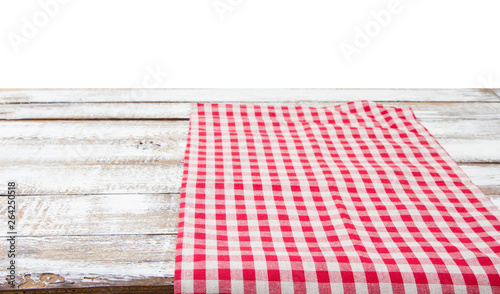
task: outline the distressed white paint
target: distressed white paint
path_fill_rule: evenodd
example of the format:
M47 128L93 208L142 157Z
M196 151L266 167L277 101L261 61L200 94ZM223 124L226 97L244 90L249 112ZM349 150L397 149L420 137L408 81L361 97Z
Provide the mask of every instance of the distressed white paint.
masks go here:
M53 195L17 197L17 207L16 211L17 223L16 231L18 236L82 235L136 234L175 234L177 230L177 223L179 203L179 194L114 194L112 195ZM6 215L7 206L3 204L0 208L0 215ZM1 232L2 236L7 236L7 228L3 227Z
M104 103L51 103L47 104L41 103L19 104L0 104L0 119L14 120L27 119L188 119L190 114L191 103L110 103L102 102ZM400 107L411 107L419 120L424 120L433 119L437 120L466 119L500 119L500 103L456 102L428 102L422 103L400 102L382 102L386 105ZM296 104L321 107L334 105L338 102L276 102L272 104Z
M80 164L73 165L69 164L36 164L17 166L13 166L8 169L0 168L0 179L16 180L19 194L78 194L101 193L179 193L182 176L182 162L167 164L161 161L160 163L130 164L94 164L90 165ZM0 189L0 194L6 195L6 187L2 185Z
M291 101L342 102L356 100L393 101L459 101L463 102L494 101L499 102L500 98L492 90L468 89L155 89L148 89L144 99L138 100L133 94L133 90L129 89L62 89L54 90L48 89L0 90L0 103L27 102L124 102L131 101L135 102L156 101L195 102L199 101L234 102L248 101L252 102Z
M484 165L470 164L459 165L462 169L469 177L473 183L479 186L500 186L500 164L488 164Z
M458 119L448 120L444 119L438 120L421 120L421 122L435 138L455 138L475 140L478 139L490 139L492 140L500 138L500 118L495 120L488 120L484 119L478 120L468 120L465 116L464 119Z
M491 140L483 139L472 140L456 139L439 139L438 141L442 146L450 155L453 158L458 162L469 162L500 163L500 139Z
M75 143L67 144L47 143L38 145L22 145L18 143L0 146L0 163L16 161L17 169L26 164L67 164L73 166L95 164L107 165L112 164L171 164L180 163L184 157L185 141L167 142L156 140L151 143L147 140L143 143L133 142L125 142L104 144L99 142L93 143ZM500 138L491 140L481 139L456 139L438 138L438 142L442 145L457 162L483 162L500 163ZM30 143L36 143L35 139Z
M69 142L86 139L89 140L110 141L118 139L141 140L139 139L174 140L185 139L187 135L189 121L90 121L85 121L0 121L0 140L4 141L15 140L15 139L22 140L24 144L29 144L34 140L62 140Z
M176 235L110 235L108 236L59 236L37 237L19 237L17 245L19 255L17 256L19 273L49 273L58 274L66 278L82 279L86 276L97 276L107 279L120 279L125 280L134 278L159 277L172 277L175 255L175 249ZM0 271L0 280L5 280L5 271ZM1 253L5 253L3 249Z
M145 141L144 143L134 142L124 142L119 144L85 143L60 144L54 143L39 145L28 145L12 144L0 146L0 162L10 162L15 161L17 166L25 164L49 164L54 163L75 165L84 164L100 164L104 165L111 164L157 164L162 163L166 164L177 163L183 160L184 154L185 142L180 141L174 142L165 142L156 140L152 143Z

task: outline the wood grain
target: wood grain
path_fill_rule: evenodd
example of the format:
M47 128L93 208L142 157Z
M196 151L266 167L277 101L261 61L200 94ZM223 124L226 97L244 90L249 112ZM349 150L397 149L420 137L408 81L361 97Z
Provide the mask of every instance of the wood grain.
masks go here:
M179 202L180 194L108 194L100 195L94 194L92 195L66 195L24 196L18 198L17 217L20 221L17 230L17 236L70 236L93 235L113 235L158 234L175 235L177 231ZM500 186L479 186L484 192L500 208ZM6 206L1 206L0 214L6 215ZM6 231L2 231L1 237L7 237Z
M441 145L450 155L456 162L461 163L500 163L500 140L477 139L475 140L471 139L467 140L463 139L437 139Z
M151 140L174 141L185 140L187 136L189 121L156 121L152 120L144 121L35 121L23 120L21 121L0 121L0 140L7 143L15 143L18 139L18 143L29 144L48 143L53 142L70 144L76 141L85 143L100 142L116 142L116 140L127 140L140 142L140 140Z
M35 164L12 167L7 172L4 168L0 170L0 178L17 181L19 195L64 194L95 194L124 193L179 193L182 174L182 164L133 164L105 165L79 165L67 166L55 164L45 164L41 165ZM500 184L500 164L461 164L460 165L476 185L487 186L493 186ZM6 187L0 187L0 195L6 195Z
M93 119L188 119L191 108L191 103L172 103L168 102L134 103L126 102L114 103L102 102L100 103L40 103L18 104L0 104L0 120L48 119L52 120L59 119L77 119L82 120ZM479 119L500 119L500 103L458 102L384 102L384 105L400 107L411 107L415 113L418 119L456 119L460 120ZM296 104L322 107L335 105L337 102L315 102L285 102L272 104Z
M3 143L0 147L0 161L35 162L44 163L65 162L93 164L144 163L177 163L182 159L188 130L188 121L157 121L151 120L135 121L6 121L0 122L0 139ZM500 120L490 119L486 120L422 119L421 121L458 162L498 162L499 158Z
M460 102L483 102L500 101L499 97L492 90L486 89L21 89L1 89L0 94L0 103L28 103L41 102L45 103L66 102L157 102L161 101L178 102L275 102L279 101L294 102L304 101L325 102L342 102L358 100L415 102L419 101Z
M17 227L17 236L92 235L133 234L177 234L179 200L179 194L122 194L100 195L61 195L27 196L17 197L16 217L19 221ZM0 215L7 215L7 205L0 205ZM7 236L6 226L0 233L3 237ZM0 200L5 200L5 195Z
M45 163L41 164L33 163L13 166L8 170L0 168L0 178L9 181L16 181L19 195L62 194L121 193L179 193L182 174L182 164L151 163L141 164L136 163L128 164L110 164L104 165L94 164L90 165L80 164L66 165ZM6 188L1 185L0 190L1 195L6 195Z
M461 169L467 174L474 184L481 186L495 186L500 184L500 164L460 164Z
M0 166L7 167L0 170L0 178L17 181L20 194L75 194L98 193L179 193L182 170L182 164L188 129L188 121L125 121L0 121ZM467 120L461 121L451 120L430 120L422 122L458 163L500 163L500 138L498 132L500 128L500 120ZM5 187L0 187L0 193L5 193Z
M17 238L18 248L18 276L16 280L22 289L24 284L29 282L30 288L41 287L70 287L128 285L142 285L150 283L156 285L171 285L174 269L176 235L108 235L106 236L61 236L21 237ZM8 289L5 279L5 271L0 271L0 289ZM53 277L54 282L40 281L40 275L46 273ZM0 254L6 257L6 247L2 246ZM26 274L31 276L26 278Z
M189 125L189 121L159 121L151 120L131 121L127 120L113 121L73 121L30 121L25 120L21 121L0 121L0 137L6 148L10 145L38 145L43 144L66 145L90 144L101 145L105 144L117 146L131 144L139 149L157 149L162 150L185 147ZM430 120L422 119L421 122L436 138L457 139L499 139L500 120L458 120L452 119ZM152 144L150 147L141 144Z
M179 164L183 157L188 129L188 121L143 121L139 122L121 121L92 122L80 121L2 121L0 125L0 164L10 165L11 162L16 162L18 167L23 163L35 164L48 163L73 165L84 164L130 164L165 163Z

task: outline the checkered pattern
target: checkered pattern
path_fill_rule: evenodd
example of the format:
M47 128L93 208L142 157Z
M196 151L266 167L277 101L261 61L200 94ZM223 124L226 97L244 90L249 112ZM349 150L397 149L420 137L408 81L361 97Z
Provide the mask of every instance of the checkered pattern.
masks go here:
M424 127L416 119L411 109L389 107L366 101L358 101L330 107L320 108L297 106L209 104L197 104L192 113L183 173L175 270L175 293L444 293L500 293L500 212L469 179Z

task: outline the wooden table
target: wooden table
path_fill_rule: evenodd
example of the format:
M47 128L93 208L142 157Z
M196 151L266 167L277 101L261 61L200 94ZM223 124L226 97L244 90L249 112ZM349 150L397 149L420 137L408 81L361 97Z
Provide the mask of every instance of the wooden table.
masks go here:
M58 293L81 287L114 287L86 289L93 292L117 292L134 289L138 291L155 293L172 291L179 196L183 159L189 120L190 102L217 102L280 103L322 106L363 99L381 102L394 106L412 107L416 115L477 185L496 202L500 204L500 89L267 89L263 90L223 89L198 90L188 89L112 89L34 90L0 90L0 185L3 240L7 235L7 181L15 181L18 187L17 208L17 287L22 288L61 288ZM9 289L6 281L7 243L0 248L0 289Z

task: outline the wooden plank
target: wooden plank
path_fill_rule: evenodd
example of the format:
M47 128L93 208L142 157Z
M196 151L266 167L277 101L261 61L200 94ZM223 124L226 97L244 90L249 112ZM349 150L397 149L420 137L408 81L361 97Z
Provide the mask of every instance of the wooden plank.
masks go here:
M184 157L184 149L185 143L179 141L177 144L156 140L147 140L139 142L125 142L118 144L90 143L86 145L83 143L61 144L54 143L42 145L36 145L34 140L30 145L12 144L0 146L0 164L11 167L12 177L16 177L15 170L22 172L24 166L34 167L35 163L42 165L59 165L61 169L73 169L83 165L108 165L129 165L136 164L140 165L149 164L167 169L177 170L178 166L182 166L182 161ZM500 163L500 139L459 139L437 138L445 150L459 163ZM171 169L165 165L172 165ZM46 168L40 165L41 170ZM14 158L15 164L11 163Z
M500 163L500 139L489 140L487 139L447 139L438 139L440 144L456 162L461 163Z
M25 121L0 121L0 140L5 144L25 144L25 145L45 143L81 143L104 142L108 143L127 140L136 142L151 140L174 141L179 141L186 140L188 131L189 121L156 121L152 120L144 121L37 121Z
M158 163L180 165L184 155L189 121L107 121L103 122L89 121L2 121L0 125L0 163L11 165L13 161L18 165L25 163L31 164L38 163L59 163L65 165L92 164L100 165L113 164L160 164Z
M182 177L182 164L166 164L158 164L80 165L67 166L56 164L38 164L15 166L8 169L0 169L0 179L6 179L3 181L16 181L19 195L64 194L108 194L131 193L179 193ZM487 186L497 186L500 182L500 164L460 164L476 185ZM2 185L0 189L0 195L7 195L6 187Z
M114 194L110 195L51 195L23 196L17 197L16 215L18 222L16 229L18 236L82 235L136 234L176 234L177 230L179 202L179 194ZM0 215L7 215L7 205L0 205ZM7 236L7 226L0 232L1 236ZM5 200L6 195L0 198Z
M18 188L18 194L23 195L52 194L61 194L130 193L179 193L182 176L182 163L168 164L162 163L130 164L112 164L106 165L94 164L90 165L80 164L67 165L61 164L38 163L18 165L0 169L0 178L4 181L16 181ZM0 188L0 195L6 195L6 189L3 184ZM7 166L3 162L1 166Z
M421 120L421 122L435 138L452 139L468 139L472 140L481 139L496 139L500 138L500 120L458 120L454 119L450 120L446 119L436 120Z
M191 107L191 103L51 103L47 104L33 103L28 104L0 104L0 119L10 120L31 119L188 119L190 114Z
M460 164L461 169L467 174L474 184L481 186L496 186L500 184L500 164Z
M18 181L20 194L56 194L65 193L74 194L99 193L177 193L181 178L183 157L188 128L188 121L34 121L2 121L0 125L0 165L6 168L0 169L0 178ZM496 133L499 121L489 120L479 125L473 121L458 122L454 128L454 122L440 121L431 121L424 123L457 162L500 162L500 139Z
M127 120L119 121L57 121L0 121L0 139L4 145L74 144L110 144L134 143L142 145L139 143L160 144L159 149L171 148L175 146L184 145L187 138L189 121L159 121L151 120L131 121ZM500 138L500 120L454 120L442 119L440 120L425 120L421 122L436 138L459 139L493 139Z
M408 102L394 103L383 103L390 106L403 107L411 107L418 120L423 120L432 119L436 120L447 119L463 120L480 119L500 119L500 103L461 102L460 103L448 102L437 102L407 103Z
M45 119L188 119L190 114L191 103L129 103L125 102L121 103L104 103L53 103L7 104L0 104L0 120ZM411 107L419 120L434 119L500 119L500 103L456 102L385 102L384 104L389 106L404 107ZM335 105L335 102L291 102L289 103L272 103L275 104L296 104L321 107Z
M61 144L53 143L42 145L36 145L36 140L30 143L25 145L9 143L7 146L0 146L0 164L4 164L7 166L39 163L37 164L60 164L62 169L64 164L69 168L75 168L75 166L88 164L93 165L128 164L174 164L181 164L184 153L184 146L178 146L183 143L176 144L157 140L143 140L135 142L126 142L115 144L109 143L107 144L99 142L86 144L82 143Z
M20 237L16 239L17 283L22 288L82 287L95 286L158 285L171 285L173 281L176 239L176 235L110 235L106 236L56 236L34 237ZM0 275L0 289L8 289L6 278L6 270L1 270ZM2 246L0 254L7 256L6 247Z
M165 162L177 162L183 158L185 143L187 137L188 127L188 121L147 121L6 121L0 122L0 139L5 144L0 147L0 160L10 161L15 158L17 163L26 162L56 162L60 161L76 163L98 163L103 164ZM422 122L453 156L458 162L498 162L500 154L498 144L500 124L500 120L472 120L426 120Z
M135 147L135 150L155 150L162 151L178 149L183 153L188 132L189 121L131 121L125 120L123 121L0 121L0 139L5 146L54 145L75 145L84 144L89 148L89 144L100 145L118 145ZM500 139L500 120L444 120L426 120L421 123L438 139Z
M179 202L180 194L115 194L111 195L50 195L22 196L17 198L17 205L16 209L18 222L17 230L17 236L63 236L86 235L109 235L118 234L122 235L145 234L170 234L175 235L177 231ZM495 186L489 186L483 192L500 208L500 183ZM0 215L7 215L7 206L0 206ZM7 232L3 231L1 237L7 237Z
M1 89L0 94L0 103L31 103L40 102L44 103L65 102L155 102L163 101L178 102L242 102L246 101L259 102L285 101L290 102L304 101L327 102L341 102L366 99L376 101L458 101L463 102L500 101L499 97L493 91L486 89L138 89Z

